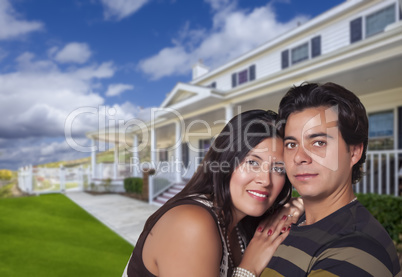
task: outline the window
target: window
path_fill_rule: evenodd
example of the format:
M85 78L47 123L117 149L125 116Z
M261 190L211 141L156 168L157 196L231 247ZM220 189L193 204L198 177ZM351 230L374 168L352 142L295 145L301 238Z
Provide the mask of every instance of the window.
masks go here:
M363 23L365 27L364 34L366 38L379 33L383 32L388 25L394 23L396 19L396 8L395 4L387 7L368 15L364 19L364 24L362 17L355 19L350 22L350 42L353 43L359 41L363 39Z
M247 82L248 80L248 70L244 70L238 73L238 83L239 85Z
M199 153L201 158L205 157L205 156L212 144L212 139L203 139L199 140Z
M398 149L402 149L402 106L398 107L398 135L397 133L398 141Z
M216 88L216 82L212 82L211 84L206 87L210 88Z
M189 164L189 146L187 142L184 142L181 144L182 148L182 160L184 167L186 167L187 168Z
M311 39L311 57L313 58L321 55L321 36L318 36Z
M255 80L256 76L256 65L251 65L250 67L239 72L235 73L232 74L232 87L235 87L244 83Z
M168 153L167 149L160 149L159 156L159 160L160 162L167 161L168 161Z
M288 67L289 67L289 50L285 50L284 51L283 50L281 55L282 63L282 69L284 69Z
M379 150L394 149L394 111L387 111L371 114L367 117L369 118L369 150Z
M306 43L292 49L291 52L292 60L292 64L296 64L296 63L300 62L309 58L308 47L308 43Z
M362 39L362 18L360 17L350 22L350 42L353 43Z
M308 59L316 57L321 55L321 36L316 36L309 41L297 46L289 51L289 48L281 52L281 64L282 70L292 65Z
M367 16L366 19L366 37L382 32L388 25L395 22L395 5L390 5L392 6L387 7Z

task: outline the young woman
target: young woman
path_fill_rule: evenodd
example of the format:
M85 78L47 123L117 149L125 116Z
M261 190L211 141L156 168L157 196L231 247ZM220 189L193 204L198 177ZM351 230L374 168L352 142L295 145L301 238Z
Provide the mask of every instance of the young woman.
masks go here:
M258 227L260 219L273 214L289 200L291 195L291 186L286 176L283 159L283 142L276 132L276 113L270 111L252 110L237 115L228 123L217 137L194 175L183 190L164 205L148 219L140 236L125 270L123 276L139 276L143 277L154 276L196 277L215 276L259 276L269 261L277 247L287 235L287 227L290 223L285 223L287 216L283 217L275 228Z

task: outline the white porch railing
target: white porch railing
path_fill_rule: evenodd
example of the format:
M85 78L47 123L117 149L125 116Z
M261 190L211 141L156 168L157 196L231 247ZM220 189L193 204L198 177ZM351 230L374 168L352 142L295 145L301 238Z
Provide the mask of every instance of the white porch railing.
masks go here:
M400 196L402 189L402 150L385 150L383 151L368 151L364 170L366 173L361 181L353 187L356 193L373 193ZM43 193L60 192L73 189L82 189L87 186L92 182L90 168L32 168L32 165L19 169L18 176L18 185L21 190L27 193ZM155 167L155 174L150 176L149 183L150 202L157 196L162 193L176 183L176 173L174 169L174 165L166 165L157 164ZM101 179L114 179L113 164L102 163L96 165L96 178ZM129 164L118 164L117 178L123 187L122 179L132 176L132 171ZM183 179L189 179L192 174L192 169L187 170L183 170Z
M372 193L399 196L401 192L402 180L402 150L385 150L381 151L368 151L366 161L363 168L366 173L361 181L355 185L355 192L360 193Z
M95 170L95 174L94 178L97 179L104 179L102 180L111 179L122 179L133 176L132 175L132 171L130 167L130 164L118 164L117 167L117 171L116 176L114 171L116 166L112 163L99 163L94 166L96 166Z
M155 165L155 174L150 177L150 180L149 184L150 188L149 191L150 195L149 197L150 201L167 190L171 187L176 183L176 179L175 164L167 162L160 162Z

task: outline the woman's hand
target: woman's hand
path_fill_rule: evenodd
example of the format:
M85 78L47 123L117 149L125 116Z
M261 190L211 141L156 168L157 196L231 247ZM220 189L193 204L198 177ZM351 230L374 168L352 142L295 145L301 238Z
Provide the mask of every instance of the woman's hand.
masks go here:
M260 225L257 229L254 235L246 249L239 267L246 269L253 273L258 277L266 267L278 247L288 235L288 216L283 216L278 223L274 229L263 229Z
M292 223L295 224L304 212L304 208L303 201L301 197L296 197L298 198L293 198L287 203L279 210L272 215L268 216L268 217L261 221L257 229L262 227L262 230L274 229L280 223L283 216L287 216L289 218L286 222L289 229Z

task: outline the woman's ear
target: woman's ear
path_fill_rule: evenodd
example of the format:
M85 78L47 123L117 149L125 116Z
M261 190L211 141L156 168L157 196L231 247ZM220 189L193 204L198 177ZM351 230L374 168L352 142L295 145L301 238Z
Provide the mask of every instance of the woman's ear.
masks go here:
M356 145L352 145L350 146L351 162L351 166L354 166L361 158L363 151L363 143L361 143Z

